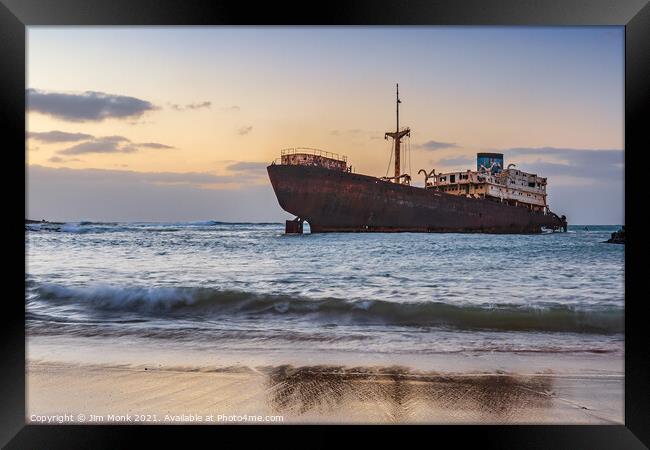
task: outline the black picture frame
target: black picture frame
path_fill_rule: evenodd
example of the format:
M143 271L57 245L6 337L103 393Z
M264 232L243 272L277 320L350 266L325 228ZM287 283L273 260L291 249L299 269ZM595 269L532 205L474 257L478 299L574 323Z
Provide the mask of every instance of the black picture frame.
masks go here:
M153 433L167 437L170 429L186 438L186 433L196 433L218 445L228 445L223 437L242 431L241 427L95 426L57 426L25 425L25 308L18 296L25 294L25 285L20 270L25 268L25 247L18 237L24 230L26 192L21 196L14 192L26 187L25 155L18 150L25 147L26 27L32 25L413 25L481 25L558 26L625 25L625 219L627 235L625 266L625 426L465 426L373 427L360 433L363 439L384 439L387 433L401 432L408 442L415 442L411 433L418 431L417 439L437 445L445 441L455 447L470 440L484 447L511 448L643 448L650 445L650 381L647 316L643 313L645 296L634 294L634 286L641 284L643 265L640 242L644 202L632 185L642 188L643 154L647 149L644 126L650 114L650 8L647 0L487 0L440 1L336 0L319 3L268 2L256 4L233 0L206 1L190 0L0 0L0 107L6 163L3 180L5 204L12 208L4 222L9 232L4 243L16 245L5 251L5 272L10 288L1 300L4 308L1 345L4 349L0 388L0 442L8 448L40 448L77 447L100 448L131 447L134 439L150 438ZM318 433L308 446L340 445L332 427L307 426L300 429ZM256 428L271 434L269 438L296 439L292 427L264 426ZM247 429L237 435L237 446L254 437Z

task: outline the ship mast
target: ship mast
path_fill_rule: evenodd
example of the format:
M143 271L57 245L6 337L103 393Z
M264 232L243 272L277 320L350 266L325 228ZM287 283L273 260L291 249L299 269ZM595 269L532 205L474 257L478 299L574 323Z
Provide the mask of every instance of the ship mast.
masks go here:
M390 137L394 139L395 163L394 182L400 184L400 178L401 173L400 164L401 151L400 146L401 142L401 138L405 136L410 136L410 130L408 127L400 131L399 126L399 105L401 102L399 98L399 86L397 83L396 88L396 132L385 132L385 138Z

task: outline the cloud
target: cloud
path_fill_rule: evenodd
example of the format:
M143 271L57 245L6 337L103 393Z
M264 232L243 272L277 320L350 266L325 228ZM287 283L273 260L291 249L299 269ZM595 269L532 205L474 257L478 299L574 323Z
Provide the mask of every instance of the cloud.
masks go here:
M157 109L152 103L134 97L111 94L93 91L86 91L82 93L71 93L49 92L33 89L27 89L27 110L74 122L99 121L109 118L136 118L142 116L145 112Z
M147 142L149 143L139 143L135 145L138 147L148 148L157 149L172 149L175 147L159 143L151 142Z
M243 172L257 172L265 169L270 164L267 162L237 162L227 166L226 169L230 171Z
M94 140L77 144L71 147L56 152L63 155L75 155L93 153L132 153L138 150L136 146L130 144L130 140L122 136L105 136L107 137L94 138Z
M336 129L330 130L330 135L334 136L338 136L345 137L352 139L361 138L367 138L371 140L380 139L384 139L384 133L379 131L374 130L374 131L355 128L356 129Z
M82 141L87 141L59 151L58 153L71 155L73 154L96 153L131 153L144 148L153 149L172 149L176 147L160 143L153 142L133 143L127 138L123 136L114 136L96 137L92 135L83 133L71 133L54 130L47 132L30 132L26 135L31 139L47 143L56 143Z
M226 107L222 107L220 110L224 112L236 112L240 111L241 108L240 107L236 105L231 105L233 106Z
M475 159L472 157L459 156L461 157L457 157L449 158L442 159L436 162L432 162L432 164L437 164L443 166L460 166L457 168L464 170L474 163Z
M246 135L250 133L252 131L253 127L252 125L250 126L244 126L240 128L239 127L238 134L241 135Z
M361 129L352 129L342 130L334 129L336 130L331 130L329 134L337 136L340 135L358 135L363 132Z
M80 159L76 158L63 158L55 155L49 158L48 161L54 163L65 163L70 162L81 161Z
M519 147L503 149L485 149L504 154L505 164L516 163L516 167L526 172L531 172L548 178L548 202L554 212L567 215L570 224L620 224L624 222L624 151L620 149L592 149L541 147ZM443 166L451 166L458 169L474 168L475 160L467 155L461 155L430 162L432 167Z
M225 183L232 183L236 181L232 177L216 175L208 173L194 172L186 172L182 173L170 172L128 172L130 173L120 175L136 179L142 182L169 184L180 184L199 185Z
M209 101L205 101L196 103L185 104L187 105L170 104L171 108L176 110L179 111L190 110L194 110L204 108L210 108L212 103Z
M27 169L26 186L26 205L28 217L34 217L60 221L96 220L101 221L176 221L209 220L259 222L280 222L278 230L284 230L284 220L293 218L279 207L270 183L236 183L242 176L224 177L234 183L219 188L199 183L205 181L223 181L224 178L212 174L190 173L170 174L165 172L153 173L123 170L75 169L28 165Z
M186 108L189 109L193 109L210 108L211 104L211 102L209 101L205 101L203 102L197 103L193 103L186 105Z
M57 152L58 154L67 155L75 155L93 153L135 153L143 148L160 149L171 149L175 147L167 145L153 142L143 143L133 143L128 138L121 136L107 136L103 137L92 137L92 140L75 145Z
M94 136L88 134L82 133L72 133L55 130L51 131L45 132L28 132L28 138L41 142L46 143L75 142L80 141L89 140L94 138Z
M520 147L500 150L504 153L505 164L516 163L517 167L527 172L533 172L549 179L548 190L550 207L554 212L566 215L571 224L624 224L624 151L620 149L587 149L544 147L534 148Z
M459 146L455 143L448 143L431 140L417 146L426 150L433 151L445 149L450 148L458 148Z
M36 165L31 165L27 168L35 173L50 172L56 170L58 174L63 175L90 180L99 183L109 182L110 183L136 183L159 184L189 185L199 187L217 184L237 184L244 180L251 180L257 177L246 175L217 175L206 172L143 172L128 170L106 169L76 169L64 167L55 169ZM57 159L52 162L63 162L63 159Z
M517 163L517 157L522 156L535 158L532 162L521 162L522 170L534 171L543 176L561 176L591 179L598 182L620 181L624 174L624 152L620 149L601 149L603 150L545 147L538 148L513 148L501 150L507 160L506 164L512 162Z

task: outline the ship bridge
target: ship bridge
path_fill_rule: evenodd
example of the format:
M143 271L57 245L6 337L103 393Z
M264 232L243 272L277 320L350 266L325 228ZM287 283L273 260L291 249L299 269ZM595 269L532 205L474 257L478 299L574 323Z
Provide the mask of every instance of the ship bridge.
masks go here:
M525 172L511 167L515 164L511 164L505 169L500 169L503 163L502 154L484 154L478 153L478 170L472 170L438 173L434 171L430 175L425 172L425 187L445 192L449 194L478 198L490 198L517 206L524 206L535 211L545 211L547 207L547 179L536 174ZM496 160L489 160L490 164L487 168L481 158L496 158Z

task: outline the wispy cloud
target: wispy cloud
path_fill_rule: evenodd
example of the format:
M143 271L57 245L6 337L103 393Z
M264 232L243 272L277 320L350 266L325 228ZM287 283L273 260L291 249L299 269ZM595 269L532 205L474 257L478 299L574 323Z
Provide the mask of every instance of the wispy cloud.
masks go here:
M128 172L120 175L133 178L143 182L170 184L204 185L208 184L229 183L237 182L232 176L224 176L207 173L197 172L185 172L181 173L169 172Z
M356 129L334 129L330 130L330 135L335 136L339 136L347 138L360 138L373 140L376 139L384 139L384 133L379 131L373 130L375 131L369 130L360 129L354 128Z
M421 148L426 150L433 151L451 148L458 148L459 146L455 143L448 143L431 140L424 143L417 145L418 148Z
M83 133L72 133L55 130L51 131L45 132L30 132L27 134L28 138L41 142L46 143L51 143L74 142L88 140L95 138L92 135Z
M144 148L157 149L171 149L175 147L167 145L153 142L143 143L134 143L129 139L123 136L107 136L103 137L94 137L90 140L56 152L63 155L75 155L93 153L134 153Z
M467 156L458 156L460 157L447 158L441 159L436 162L431 163L447 167L452 166L456 166L460 169L465 170L463 169L469 168L469 166L475 162L474 158Z
M118 184L124 182L135 183L181 185L185 185L197 187L204 187L212 185L239 184L243 181L255 178L253 175L218 175L206 172L142 172L130 170L108 169L78 169L63 167L55 169L37 165L29 165L30 172L38 173L45 172L63 174L68 174L78 179L93 180L97 182L109 182ZM56 156L53 158L60 158L51 162L65 162L62 158Z
M134 144L138 147L144 148L159 149L171 149L175 148L175 147L164 144L152 142L148 142L146 143L142 143Z
M135 97L126 96L93 91L87 91L80 93L47 92L35 89L27 89L26 93L27 107L29 111L36 112L54 117L59 119L73 122L102 121L108 118L136 118L142 116L145 112L157 109L152 103Z
M84 142L59 151L58 153L64 155L75 155L93 153L134 153L138 148L130 144L130 140L121 136L108 136L93 139L92 141Z
M180 111L191 110L195 110L204 108L209 109L211 106L212 102L208 101L202 101L204 102L199 102L182 105L176 104L170 104L170 107L175 110Z
M351 129L343 130L335 129L330 131L330 134L333 135L337 136L342 135L358 135L364 132L360 129Z
M269 164L268 162L236 162L231 164L226 167L227 170L237 172L259 172L266 169Z
M238 133L240 135L246 135L250 133L252 131L253 127L252 125L250 126L243 126L239 128Z
M60 164L60 163L77 162L81 161L80 159L76 158L63 158L59 156L54 155L47 160L50 162Z

